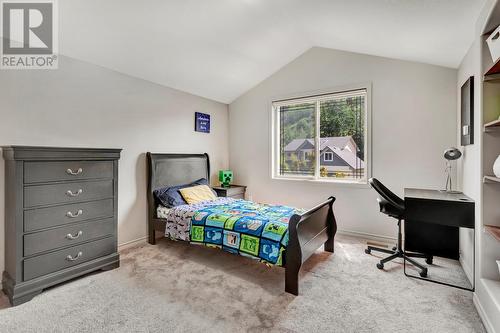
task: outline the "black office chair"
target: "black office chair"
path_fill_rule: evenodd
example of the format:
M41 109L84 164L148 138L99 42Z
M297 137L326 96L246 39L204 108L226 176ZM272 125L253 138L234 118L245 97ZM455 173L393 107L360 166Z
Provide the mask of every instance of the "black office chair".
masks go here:
M380 212L398 220L398 234L397 245L390 250L371 246L368 246L364 253L370 254L371 250L391 254L386 258L382 259L376 266L380 269L384 269L384 263L391 261L397 258L403 258L420 269L420 277L427 277L427 268L409 257L426 258L426 263L432 264L432 256L418 253L405 253L402 247L401 221L405 219L405 206L404 201L392 192L376 179L370 177L369 182L372 188L376 190L380 196L377 200L379 202Z

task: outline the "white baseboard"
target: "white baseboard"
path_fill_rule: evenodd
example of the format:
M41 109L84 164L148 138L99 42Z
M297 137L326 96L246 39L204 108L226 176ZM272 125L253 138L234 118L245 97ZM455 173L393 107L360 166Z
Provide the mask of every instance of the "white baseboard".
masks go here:
M147 235L143 237L122 243L118 245L118 252L120 252L124 250L135 246L140 245L146 244L147 239Z
M374 234L356 231L344 230L339 229L337 232L338 234L359 238L365 240L370 240L385 243L392 243L390 244L397 242L397 238Z
M487 316L482 305L481 304L479 299L476 293L474 293L473 296L473 304L474 304L486 330L489 333L496 333Z
M397 241L397 239L393 237L384 236L380 235L361 232L356 231L342 230L338 230L337 233L343 235L358 238L365 240L371 240L380 242L385 243L390 242L388 243L393 243ZM122 251L129 248L139 245L147 244L147 235L133 240L122 243L118 245L118 252Z
M459 258L459 262L461 265L463 270L469 281L472 285L475 285L475 281L473 281L473 276L471 267L464 261L462 257Z

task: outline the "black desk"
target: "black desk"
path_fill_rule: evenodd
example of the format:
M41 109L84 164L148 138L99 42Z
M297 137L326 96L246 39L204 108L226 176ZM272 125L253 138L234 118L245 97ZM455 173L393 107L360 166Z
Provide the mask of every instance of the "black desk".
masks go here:
M461 193L449 193L437 190L418 189L406 188L404 193L405 209L405 251L416 252L442 257L454 259L459 259L459 228L463 227L466 228L474 229L475 225L475 204L472 199Z
M473 200L463 194L449 193L437 190L414 189L408 188L405 191L405 250L429 254L454 259L459 259L459 227L474 228L475 214L474 209L475 205Z

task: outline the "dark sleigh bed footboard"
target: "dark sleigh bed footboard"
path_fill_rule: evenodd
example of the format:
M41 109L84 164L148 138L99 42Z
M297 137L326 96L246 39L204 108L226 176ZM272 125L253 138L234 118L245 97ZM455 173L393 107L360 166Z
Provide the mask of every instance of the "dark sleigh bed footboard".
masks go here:
M299 272L302 264L320 247L324 244L325 251L334 252L334 237L337 230L337 226L333 211L333 204L336 198L331 196L328 200L320 204L301 215L294 215L290 218L289 225L289 241L287 246L285 262L285 291L294 295L298 295Z

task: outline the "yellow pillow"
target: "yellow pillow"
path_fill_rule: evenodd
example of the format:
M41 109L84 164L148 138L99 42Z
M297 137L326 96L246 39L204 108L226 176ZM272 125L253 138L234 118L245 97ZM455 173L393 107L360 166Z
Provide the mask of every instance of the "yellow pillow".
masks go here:
M191 187L179 189L179 191L184 199L188 204L192 204L197 203L202 201L213 200L217 198L210 188L206 185L200 185Z

